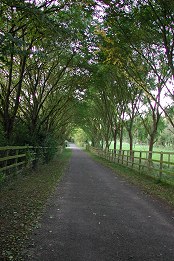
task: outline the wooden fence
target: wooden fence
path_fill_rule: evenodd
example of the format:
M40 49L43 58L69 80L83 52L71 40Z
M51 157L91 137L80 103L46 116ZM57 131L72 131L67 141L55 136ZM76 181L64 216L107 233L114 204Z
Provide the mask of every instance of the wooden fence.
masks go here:
M107 151L89 146L86 148L89 150L100 157L104 158L112 162L114 162L120 164L125 165L129 167L137 169L139 173L144 172L148 173L149 175L156 176L159 180L166 179L170 180L169 179L174 181L174 152L162 152L153 151L155 152L145 151L141 151L119 150L115 150L117 151L111 150ZM151 159L150 160L149 155L151 155Z
M25 167L29 165L34 167L39 159L39 158L43 158L44 156L48 154L49 149L61 150L61 148L60 147L56 148L44 147L22 146L7 146L5 147L0 147L0 173L7 174L8 174L12 171L18 170L23 167Z

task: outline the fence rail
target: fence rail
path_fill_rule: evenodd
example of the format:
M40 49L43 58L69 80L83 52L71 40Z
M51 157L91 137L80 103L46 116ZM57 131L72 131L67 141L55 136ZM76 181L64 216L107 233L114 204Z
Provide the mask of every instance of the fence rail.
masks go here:
M6 175L10 173L11 171L18 170L22 167L26 167L28 165L27 164L34 167L39 158L48 155L48 152L50 149L61 150L61 147L53 148L47 147L43 147L23 146L6 146L4 147L0 147L0 173L6 174Z
M169 179L173 181L172 184L174 181L174 152L162 152L152 151L154 152L148 151L144 151L116 150L111 150L107 151L89 146L86 148L89 150L100 157L104 158L112 162L113 162L124 165L131 168L136 168L139 172L140 173L146 170L146 173L148 170L149 175L156 176L159 180L166 179L164 180Z

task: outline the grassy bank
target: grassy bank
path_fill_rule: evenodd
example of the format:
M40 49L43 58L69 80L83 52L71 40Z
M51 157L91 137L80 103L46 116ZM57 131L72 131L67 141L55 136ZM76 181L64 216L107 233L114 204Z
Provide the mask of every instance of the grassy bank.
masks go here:
M154 178L149 176L145 174L139 174L138 171L130 169L125 166L110 162L91 153L90 154L95 160L112 169L115 173L119 175L132 184L133 184L140 187L144 192L152 195L163 201L167 204L174 208L174 186L166 183L164 182L160 182Z
M64 173L69 159L71 155L71 151L67 149L61 155L57 156L54 160L47 164L40 166L37 170L33 172L20 174L20 176L18 176L7 185L7 184L2 187L0 193L0 201L1 215L0 220L1 226L0 249L1 247L0 256L0 260L20 260L19 254L25 242L30 235L33 228L37 227L38 221L44 208L44 206L48 198L53 192L61 177Z

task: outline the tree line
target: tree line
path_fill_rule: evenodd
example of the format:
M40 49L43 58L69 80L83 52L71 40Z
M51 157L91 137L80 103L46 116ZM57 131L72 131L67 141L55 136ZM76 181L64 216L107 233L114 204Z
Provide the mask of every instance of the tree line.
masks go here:
M0 105L1 109L0 118L1 144L46 144L57 141L61 143L70 136L72 128L80 126L94 145L109 148L110 140L114 140L114 149L119 139L120 149L122 148L123 136L129 138L130 150L132 150L134 141L143 142L148 138L149 150L153 151L153 146L158 139L164 145L173 143L174 113L173 101L174 97L173 81L174 73L173 57L174 47L174 5L173 1L153 0L134 1L136 0L90 1L27 1L1 0L0 39L1 43L0 56Z
M149 151L153 151L153 146L157 142L162 145L168 145L173 146L174 130L174 87L173 83L174 77L174 43L173 39L174 35L174 1L155 0L133 1L116 1L99 1L102 12L102 18L96 26L95 31L97 48L97 63L93 63L93 73L91 81L91 86L87 95L87 99L84 103L87 108L83 115L82 127L88 134L89 138L94 146L102 146L109 150L110 142L114 140L114 150L119 139L120 150L122 149L123 137L126 137L130 145L130 150L132 150L134 141L140 143L144 142L149 144Z
M70 131L73 114L73 108L77 98L76 90L79 83L83 84L84 80L78 72L78 65L80 60L81 42L84 37L84 32L88 24L81 20L82 8L84 19L86 15L83 2L77 1L37 1L31 0L27 1L7 0L2 0L0 6L1 17L0 22L0 41L1 45L0 52L0 123L1 145L6 144L25 145L23 144L40 145L46 145L51 142L55 142L62 143L65 139ZM88 5L85 6L88 10Z

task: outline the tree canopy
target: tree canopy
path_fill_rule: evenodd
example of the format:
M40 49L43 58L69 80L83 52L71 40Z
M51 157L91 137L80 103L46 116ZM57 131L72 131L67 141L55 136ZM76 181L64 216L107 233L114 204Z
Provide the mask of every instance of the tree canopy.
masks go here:
M1 145L8 144L50 145L54 140L58 145L70 137L73 129L84 129L77 132L80 137L84 133L85 140L90 141L95 146L101 146L108 149L111 141L114 141L114 149L118 139L121 149L124 136L128 139L132 151L134 141L143 142L145 135L148 139L151 151L155 142L172 143L164 139L165 133L174 133L174 85L174 2L163 0L147 0L139 1L131 0L95 1L91 0L85 1L21 0L2 0L0 4L0 97L0 121Z

